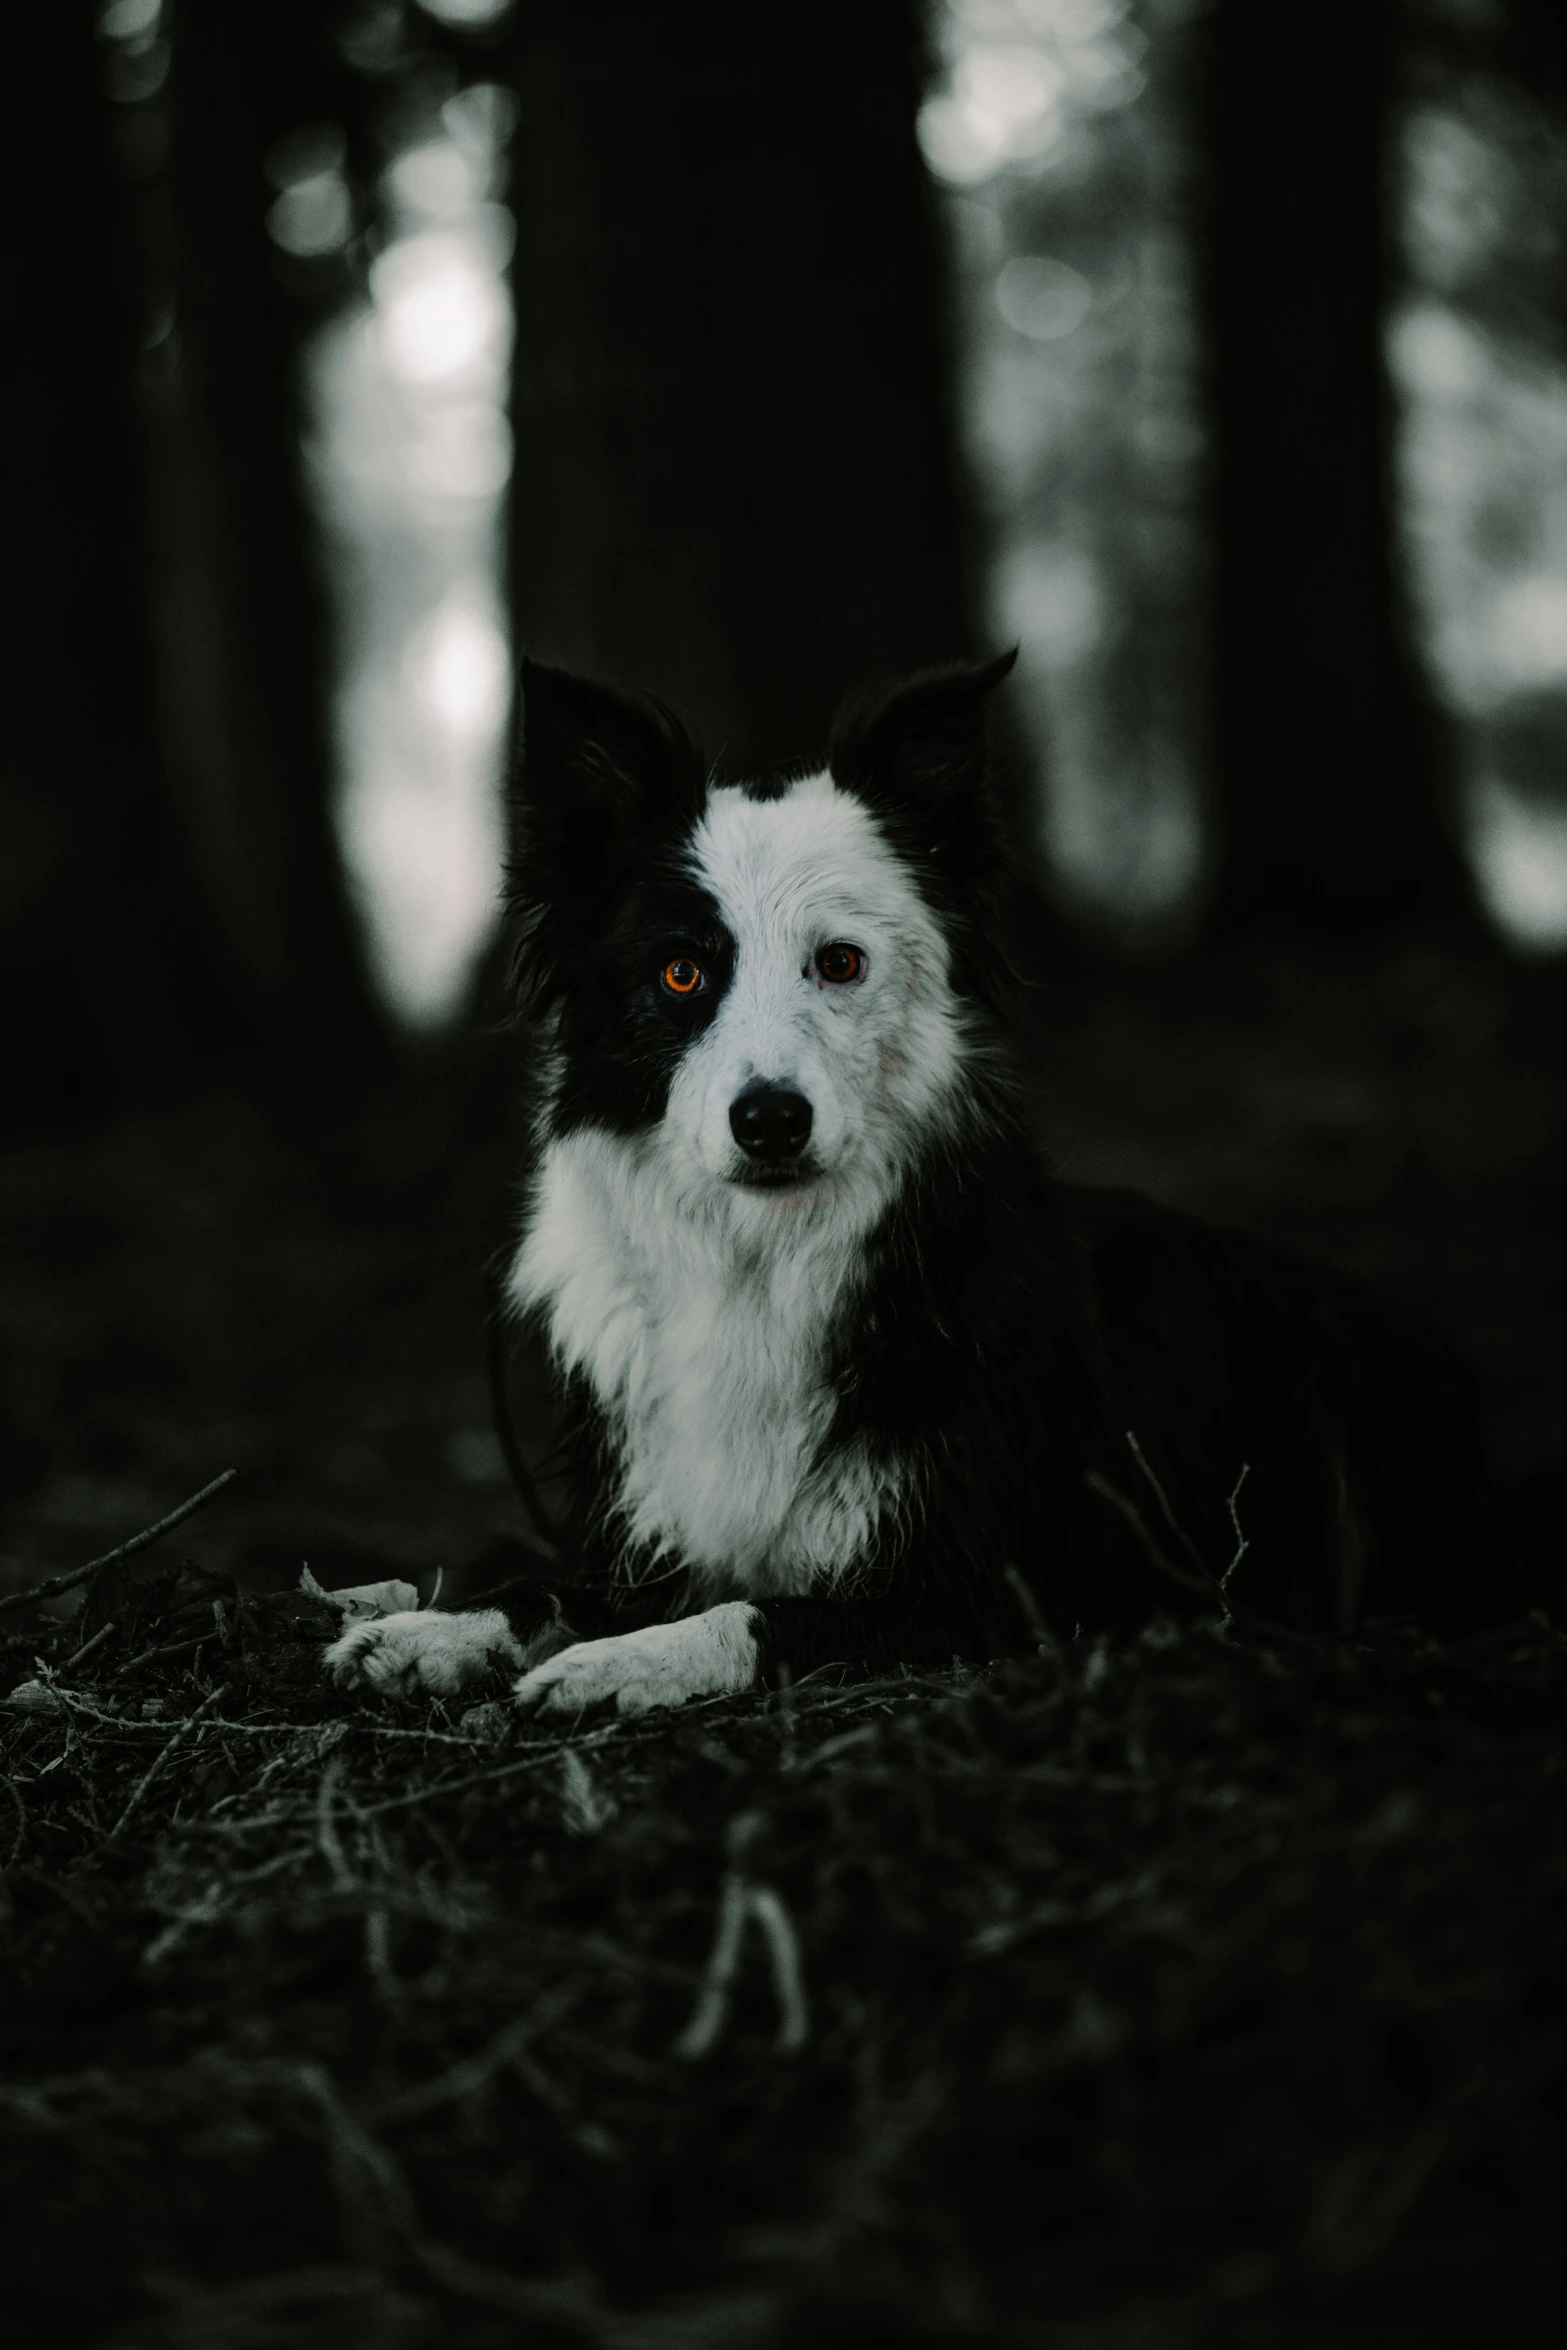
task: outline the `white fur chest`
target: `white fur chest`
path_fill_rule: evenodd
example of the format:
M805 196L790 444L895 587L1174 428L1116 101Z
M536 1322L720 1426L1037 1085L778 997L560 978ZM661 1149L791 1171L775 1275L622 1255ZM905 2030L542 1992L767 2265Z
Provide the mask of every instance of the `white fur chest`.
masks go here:
M548 1145L509 1288L517 1306L542 1312L557 1361L589 1378L616 1438L619 1457L618 1511L628 1548L689 1565L703 1597L787 1595L850 1575L865 1560L883 1517L900 1506L902 1480L851 1447L822 1458L834 1407L824 1372L830 1335L858 1272L863 1218L791 1198L694 1199L669 1171L655 1142L589 1130Z

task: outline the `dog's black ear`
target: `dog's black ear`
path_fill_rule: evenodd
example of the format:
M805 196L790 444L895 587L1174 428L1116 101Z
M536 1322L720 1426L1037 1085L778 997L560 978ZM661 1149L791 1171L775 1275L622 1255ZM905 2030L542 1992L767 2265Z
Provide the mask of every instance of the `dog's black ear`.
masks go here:
M846 704L834 727L828 759L834 781L866 803L915 876L924 895L939 911L953 949L952 978L961 991L995 1003L1006 962L997 945L1008 853L997 801L988 781L984 703L987 693L1010 672L1018 656L1016 648L985 664L953 665Z
M582 939L602 932L609 909L634 881L660 837L674 837L699 814L706 792L706 771L700 750L673 715L657 703L631 699L552 667L525 659L521 666L522 741L507 865L506 899L512 927L514 992L520 1005L544 1006L560 989L563 973Z
M984 698L1014 668L1017 647L986 663L965 663L925 672L899 685L854 697L842 707L833 727L828 762L835 780L882 811L918 825L954 795L969 800L983 783L986 760Z
M604 830L635 823L655 806L662 817L697 811L705 789L705 768L699 749L677 719L658 702L632 699L564 671L525 658L520 669L522 720L518 796L526 832L538 847L597 842L606 849L615 835Z

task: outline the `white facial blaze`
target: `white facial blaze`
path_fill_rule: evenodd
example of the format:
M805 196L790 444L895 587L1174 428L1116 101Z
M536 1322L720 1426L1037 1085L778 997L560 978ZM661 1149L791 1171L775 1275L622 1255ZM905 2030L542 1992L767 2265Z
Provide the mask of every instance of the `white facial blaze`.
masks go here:
M619 1440L621 1519L629 1548L684 1562L707 1597L795 1592L854 1574L883 1535L918 1504L905 1475L854 1444L827 1449L835 1402L826 1377L831 1340L860 1279L864 1243L913 1159L959 1111L967 1036L942 930L866 808L823 773L766 802L717 788L689 846L692 873L714 898L735 945L734 975L714 1018L683 1054L659 1125L629 1138L586 1127L546 1145L510 1290L519 1307L542 1309L558 1360L589 1378ZM760 1080L790 1087L812 1105L803 1183L781 1190L748 1189L728 1117L735 1098ZM840 940L862 951L864 976L836 987L815 975L816 952Z
M713 1175L734 1174L739 1156L729 1127L729 1107L750 1082L769 1081L800 1091L812 1105L811 1159L845 1205L851 1189L875 1215L955 1080L963 1035L948 981L948 950L939 926L864 805L824 773L804 779L777 801L754 801L738 788L715 790L691 843L690 868L715 900L736 947L735 974L714 1022L686 1055L671 1091L665 1129L671 1156ZM806 975L815 951L836 940L857 946L866 957L865 977L838 987Z

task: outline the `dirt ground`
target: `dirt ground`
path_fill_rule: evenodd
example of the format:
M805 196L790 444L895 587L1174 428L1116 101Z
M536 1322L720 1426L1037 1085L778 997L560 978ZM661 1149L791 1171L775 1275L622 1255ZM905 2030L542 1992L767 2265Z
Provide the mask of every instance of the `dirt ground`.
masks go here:
M486 1418L483 1268L506 1234L514 1143L504 1039L362 1072L317 1066L151 1101L95 1131L36 1140L2 1159L8 1582L72 1571L232 1465L239 1479L153 1550L47 1605L0 1617L0 1909L0 2277L12 2336L29 2350L489 2350L520 2342L604 2350L1406 2350L1529 2339L1560 2235L1567 1643L1543 1615L1445 1651L1410 1630L1287 1642L1212 1623L934 1674L790 1690L542 1738L503 1703L385 1706L321 1676L331 1609L294 1589L305 1561L326 1585L392 1574L459 1592L503 1563L520 1522ZM1562 996L1553 976L1426 946L1358 966L1299 954L1028 993L1023 1013L1032 1099L1068 1175L1137 1186L1345 1263L1428 1305L1475 1354L1510 1467L1549 1479L1566 1425ZM538 1365L517 1365L518 1414L535 1458L550 1442Z

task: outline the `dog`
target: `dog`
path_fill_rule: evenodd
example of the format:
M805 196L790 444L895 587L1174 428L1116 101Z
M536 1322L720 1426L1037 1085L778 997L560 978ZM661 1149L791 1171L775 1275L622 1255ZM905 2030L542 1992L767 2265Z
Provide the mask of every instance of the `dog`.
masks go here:
M339 1681L451 1695L503 1667L521 1706L547 1716L645 1712L817 1671L945 1665L1202 1609L1331 1631L1374 1611L1450 1623L1473 1611L1478 1484L1470 1398L1431 1336L1347 1280L1125 1195L1073 1188L1054 1178L1026 1125L1007 1037L1000 906L1008 859L986 754L985 702L1016 656L925 673L844 709L822 766L720 783L672 714L536 663L524 664L518 846L509 886L518 980L537 1041L531 1159L507 1298L546 1338L560 1386L576 1582L565 1598L462 1612L411 1610L350 1626L326 1653Z

